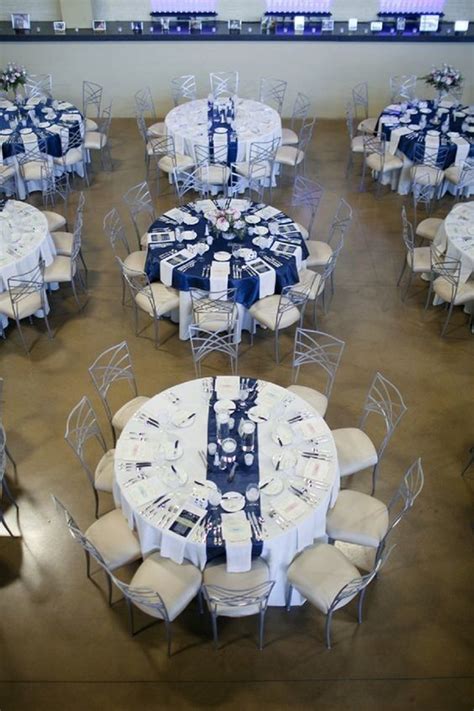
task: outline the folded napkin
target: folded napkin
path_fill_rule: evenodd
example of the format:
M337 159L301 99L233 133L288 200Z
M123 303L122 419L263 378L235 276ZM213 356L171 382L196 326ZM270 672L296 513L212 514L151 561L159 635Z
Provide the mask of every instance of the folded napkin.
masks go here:
M166 485L162 482L158 476L154 476L147 479L143 479L131 485L126 488L126 496L131 505L135 508L141 507L153 501L166 493L167 489ZM130 476L135 476L135 473Z
M230 271L230 266L229 262L223 262L213 261L211 266L210 275L210 290L214 292L219 292L227 290L228 286L228 279Z
M288 257L293 256L296 260L298 271L300 271L302 264L302 252L301 247L287 242L283 242L279 240L275 240L270 250L278 254L285 255Z
M326 481L329 468L329 463L326 461L310 458L299 457L296 466L296 474L307 479L315 480L319 482ZM329 489L329 482L328 487Z
M395 155L398 148L399 143L401 136L409 134L413 131L407 127L399 127L392 130L390 138L389 150L390 154Z
M229 573L248 572L251 568L251 553L252 549L251 540L251 531L249 522L247 519L244 511L231 514L222 514L222 535L225 541L227 565L227 570Z
M184 221L189 215L189 213L182 211L178 208L174 208L163 214L165 215L165 216L170 218L179 222Z
M456 151L455 166L461 166L464 161L466 160L469 155L470 148L470 144L467 140L462 137L458 137L450 140L457 146Z
M265 206L267 207L261 209L254 214L258 216L262 219L267 220L272 218L280 214L281 211L271 206Z
M117 444L116 451L116 458L132 462L151 461L155 458L154 453L155 445L150 442L139 440L132 440L121 437Z
M259 298L261 299L274 294L276 286L276 274L275 269L260 258L258 256L257 258L249 261L248 265L257 272L259 280Z
M289 521L294 521L308 513L308 505L300 498L288 491L285 491L274 500L274 508L283 518Z
M217 376L215 385L217 398L222 399L234 400L239 397L240 387L240 376Z
M294 424L294 428L301 436L305 440L309 440L326 434L326 430L323 429L322 422L321 418L313 417L307 419L301 420Z
M196 210L205 213L211 211L215 209L215 202L209 199L205 199L207 200L198 200L195 202L195 206ZM165 213L168 214L169 216L169 213Z
M235 198L230 201L230 207L241 212L245 212L249 209L250 205L250 204L249 200L243 199L235 199Z

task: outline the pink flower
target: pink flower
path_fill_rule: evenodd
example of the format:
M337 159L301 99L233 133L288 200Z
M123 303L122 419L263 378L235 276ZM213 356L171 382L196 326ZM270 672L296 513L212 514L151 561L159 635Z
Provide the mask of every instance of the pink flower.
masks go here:
M222 216L218 218L216 222L216 226L219 231L226 232L230 229L230 224L228 220L227 220Z

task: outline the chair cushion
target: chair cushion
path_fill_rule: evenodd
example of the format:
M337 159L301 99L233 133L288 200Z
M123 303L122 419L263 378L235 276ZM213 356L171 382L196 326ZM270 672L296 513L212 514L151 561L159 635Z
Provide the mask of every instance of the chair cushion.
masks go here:
M77 164L83 161L83 154L80 148L73 148L69 150L64 156L55 158L53 159L55 163L68 166Z
M359 123L357 128L358 132L363 133L374 133L375 131L378 120L379 119L374 117L370 117L363 120Z
M264 161L261 163L253 163L252 165L248 162L240 162L235 164L235 169L237 173L243 176L248 178L252 177L254 179L262 179L270 176L271 169L269 161Z
M56 257L50 265L45 268L44 277L45 283L58 282L71 282L71 261L70 257L61 255Z
M62 215L58 213L50 211L41 211L46 218L48 223L48 228L49 232L53 232L59 230L66 225L66 218Z
M444 175L447 180L452 183L456 185L461 181L462 168L458 166L452 165L444 171Z
M274 331L277 329L277 318L280 299L280 295L273 295L264 298L256 302L249 310L251 316L261 324ZM287 328L300 320L300 312L295 305L285 311L280 319L279 328Z
M156 311L156 316L161 316L179 307L179 292L174 289L159 282L154 282L151 285ZM143 293L138 293L135 298L135 300L138 306L152 317L154 316L151 303L148 297Z
M19 320L30 316L42 308L41 297L41 292L35 292L21 299L17 306ZM15 319L15 314L12 306L9 291L0 294L0 312L10 318ZM14 293L15 289L11 292Z
M363 136L355 136L352 140L351 144L351 148L352 152L357 153L364 153L364 147Z
M283 128L282 133L281 146L290 145L294 145L298 144L299 140L298 136L295 131L289 128Z
M308 298L312 301L316 299L322 292L324 290L322 286L322 278L320 274L308 269L302 269L299 273L299 282L294 286L295 290L308 294Z
M417 225L416 231L416 235L423 238L423 239L432 240L435 238L440 227L443 224L444 220L437 218L426 218Z
M299 223L297 222L295 222L295 224L298 230L306 241L307 240L309 239L309 234L308 229Z
M12 166L8 165L0 164L0 178L4 180L7 180L15 175L15 170Z
M115 449L111 449L104 453L96 468L95 473L94 485L97 490L111 493L113 491L114 471L114 461Z
M177 564L171 560L161 556L159 552L155 552L145 559L133 577L130 584L131 588L146 588L158 592L162 598L167 610L169 618L172 621L182 612L196 595L201 587L202 577L200 570L189 562L185 561L181 564ZM160 619L163 617L158 610L144 605L136 605L149 615Z
M197 173L198 179L205 183L212 185L221 185L229 180L230 176L230 170L227 166L214 164L215 165L204 166L198 169Z
M193 311L193 322L197 325L201 325L204 330L215 332L226 331L233 328L238 317L238 308L236 304L231 313L222 311L220 312L216 310L212 311Z
M421 165L415 165L411 170L411 176L413 181L417 184L438 186L443 181L444 173L442 170L438 169L423 164Z
M363 470L376 464L378 460L377 453L373 444L368 436L362 430L355 428L340 428L332 431L336 446L340 472L340 476L347 476Z
M255 587L269 581L270 575L268 566L264 559L260 558L256 558L252 560L251 570L243 573L229 573L227 570L226 562L215 561L207 564L203 574L203 585L213 585L238 592L247 589ZM259 606L255 605L242 608L222 605L217 605L217 612L218 616L237 617L250 616L259 613Z
M125 268L125 271L130 270L133 272L144 272L146 260L147 255L145 251L141 250L130 253L125 259L123 263Z
M460 305L474 301L474 281L471 280L458 286L457 292L454 301L454 305ZM433 289L437 296L439 296L444 302L452 302L452 284L442 277L438 277L433 283Z
M325 416L328 405L328 401L327 397L318 391L312 388L299 385L290 385L287 389L304 400L312 407L323 417Z
M288 580L297 590L322 612L326 614L339 591L350 582L361 575L358 570L335 546L324 544L316 544L304 550L291 564L288 570ZM351 598L344 601L336 607L341 607L349 603Z
M191 157L177 153L176 154L176 167L184 170L190 168L194 165L194 161ZM164 172L168 173L172 173L175 167L175 164L171 156L163 156L158 162L158 167Z
M403 161L399 158L386 152L385 157L383 164L383 172L389 172L395 170L401 169L403 166ZM367 156L366 161L367 166L372 170L378 172L382 170L382 158L378 153L374 153Z
M331 246L325 242L314 240L308 240L306 245L309 251L309 255L306 261L308 267L317 266L323 266L327 264L333 253Z
M155 136L160 137L166 135L166 126L164 122L156 122L147 128L147 133L151 136Z
M108 139L106 135L96 131L91 132L86 132L84 141L84 145L85 149L100 150L107 144Z
M415 248L412 253L407 251L407 262L413 272L420 273L427 272L431 272L431 264L430 247L422 247L420 248Z
M275 161L278 163L287 165L291 167L300 164L303 160L305 156L304 152L298 149L296 146L285 145L278 148L276 155Z
M65 256L70 256L72 248L74 235L70 233L62 231L57 231L51 235L53 239L56 248L57 254Z
M359 545L376 548L388 530L389 516L388 510L385 504L372 496L354 490L344 489L339 494L335 506L328 512L326 520L326 531L329 538Z
M121 431L130 419L149 399L147 396L137 396L123 405L114 415L112 419L112 425L116 431Z
M98 130L98 124L93 120L89 118L85 118L85 128L86 132L97 132Z
M40 181L43 179L42 172L44 165L44 163L40 161L30 161L21 165L21 172L25 181Z
M85 535L93 544L101 554L109 568L113 570L133 562L141 557L140 545L138 539L135 534L130 528L120 509L116 509L101 517L96 521L86 530Z

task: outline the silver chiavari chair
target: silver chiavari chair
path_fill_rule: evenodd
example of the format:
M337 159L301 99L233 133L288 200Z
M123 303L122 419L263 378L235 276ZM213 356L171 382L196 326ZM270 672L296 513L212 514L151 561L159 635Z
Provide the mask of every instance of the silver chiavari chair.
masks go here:
M354 116L357 121L359 121L357 129L359 132L373 134L375 130L378 118L369 117L369 105L368 82L362 82L353 87L352 92L352 98L354 109Z
M430 282L430 286L425 307L427 309L433 293L447 304L447 314L441 332L441 337L445 336L453 312L454 306L463 306L467 304L474 304L474 286L470 280L464 283L461 280L461 269L462 265L460 260L446 256L440 258L439 253L432 248L432 270L434 278ZM469 326L472 325L473 318L472 313L469 320Z
M88 176L86 155L84 145L84 138L79 131L69 131L66 127L60 135L62 155L53 159L55 165L62 169L66 184L67 191L71 191L70 174L75 168L80 167L84 174L84 179L87 185L89 185L89 180Z
M364 141L363 136L357 136L354 127L354 107L352 102L348 102L346 105L346 123L349 140L349 144L348 159L346 167L346 178L352 170L353 166L353 157L355 153L360 155L364 153Z
M238 95L239 85L239 73L236 71L230 71L228 72L214 72L210 73L210 81L211 91L215 99L222 97Z
M206 172L205 167L201 166L196 168L182 169L176 168L173 173L173 182L177 199L180 206L183 204L183 198L187 197L188 201L191 193L192 199L198 195L202 198L210 197L212 190L219 187L206 180ZM221 188L225 195L227 186L223 184Z
M114 208L105 215L103 222L103 229L105 234L108 238L115 257L119 257L123 264L123 269L135 272L144 272L147 253L143 250L132 252L127 238L124 224L116 208ZM125 290L126 282L122 275L122 269L120 269L122 285L122 306L125 302Z
M405 301L414 274L431 273L431 260L429 247L416 247L413 226L407 219L405 205L402 208L402 236L406 251L403 262L402 269L396 286L399 286L407 266L409 267L409 276L401 300Z
M49 74L28 74L26 80L24 87L26 96L31 99L31 98L52 99L52 76Z
M416 97L416 93L417 75L399 75L390 77L391 103L401 103L414 101Z
M313 133L316 122L316 118L304 122L299 135L297 145L286 145L280 146L277 150L275 158L275 162L281 165L285 165L293 169L294 180L296 179L298 171L301 166L303 175L305 175L306 169L306 163L307 151L313 137Z
M470 158L465 160L458 166L454 165L447 168L444 172L445 179L454 186L454 191L457 201L468 196L474 188L474 159Z
M275 138L268 141L262 141L252 143L250 147L248 160L244 162L237 162L231 167L232 171L231 184L228 189L233 193L243 192L246 187L250 198L252 192L256 192L261 203L263 200L266 185L268 184L271 199L275 163L277 152L280 142L280 138Z
M15 481L19 480L18 479L18 474L16 461L15 461L7 444L6 433L3 427L3 444L5 452L7 458L10 462L13 468ZM0 377L0 424L3 419L3 403L4 405L3 395L4 379Z
M444 179L444 169L450 147L446 145L432 146L434 147L418 143L415 145L413 161L415 163L411 169L411 188L413 192L414 186L430 185L433 195L433 199L437 199L439 191Z
M308 209L310 214L309 222L307 223L307 227L296 222L298 228L305 240L309 240L311 235L314 223L324 192L324 188L317 182L303 176L297 175L293 187L291 203L292 207L300 207Z
M386 140L384 136L364 135L363 141L364 151L363 169L359 188L361 192L365 190L365 182L367 167L375 176L377 186L376 191L376 197L379 197L381 192L383 179L386 174L401 170L403 166L403 161L396 156L390 154L387 150Z
M82 213L77 214L70 255L60 254L55 257L52 263L45 268L44 275L45 284L49 287L50 284L60 283L70 283L74 298L80 312L84 307L86 302L82 303L79 298L79 289L87 296L87 268L82 253L82 236L83 220ZM80 259L83 265L85 274L83 275L80 268Z
M236 289L230 288L217 291L206 291L199 289L190 289L193 323L198 326L204 322L207 330L220 331L230 331L235 328L238 317L238 312L236 304Z
M297 328L295 335L292 369L292 385L286 389L302 398L318 411L321 416L325 416L337 372L345 346L345 342L321 331ZM324 391L297 384L301 367L309 364L317 365L322 372L325 379Z
M153 123L146 128L146 135L150 138L164 135L166 132L166 128L164 122L158 122L157 115L150 88L146 87L138 91L134 94L135 104L136 116L142 118L146 125L146 118L149 114Z
M41 312L44 318L49 338L53 338L53 334L50 328L48 317L49 306L46 298L44 261L40 260L37 266L7 280L8 291L0 296L0 313L7 317L15 320L22 344L28 355L30 351L24 337L21 321L27 317L31 322L33 317L37 312Z
M101 116L98 120L98 131L86 131L84 139L84 149L99 152L101 163L103 169L113 170L113 164L109 139L109 134L112 118L112 103L102 110Z
M86 475L94 495L95 503L95 519L99 517L99 491L112 493L114 476L114 450L108 450L104 437L99 425L96 414L89 400L85 395L71 411L67 419L66 428L64 438L76 455ZM91 459L91 454L97 446L100 457L99 461L92 464Z
M196 145L194 149L199 182L212 188L216 189L221 193L226 194L231 172L228 166L228 148L227 143L214 145L212 151L209 145Z
M154 138L151 143L152 153L150 157L154 160L156 166L157 184L157 192L160 193L160 171L172 178L175 171L182 170L186 171L192 169L194 165L194 161L191 157L176 151L175 144L173 136L169 135Z
M282 128L282 134L281 145L296 145L299 140L299 136L301 129L309 114L311 103L310 98L301 93L298 93L295 100L293 108L291 120L289 128Z
M46 154L46 139L44 134L38 131L36 135L31 135L31 140L21 139L12 143L14 150L19 172L20 179L23 181L27 195L30 194L31 183L34 189L40 182L52 163L52 159Z
M128 209L135 231L139 248L146 246L147 236L147 232L149 225L157 219L157 216L150 190L146 181L132 187L124 194L122 199ZM142 224L144 218L147 220L146 225Z
M281 115L283 107L287 85L286 81L277 79L264 77L260 81L259 101L272 107Z
M194 75L183 75L172 79L171 80L171 90L173 101L175 106L178 106L182 100L187 101L197 100L197 92L196 79Z
M4 194L8 197L17 195L16 173L13 165L9 165L3 162L0 156L0 193Z
M237 329L217 331L214 328L214 323L212 320L208 329L206 321L201 320L199 324L190 324L189 331L192 355L196 373L196 377L201 377L202 369L202 362L209 356L213 354L219 353L229 358L231 368L231 372L235 375L238 371L238 359L239 345Z
M97 119L99 119L101 114L101 106L103 95L103 87L96 83L84 80L83 83L82 102L83 106L83 113L85 120L85 127L86 131L98 131L98 126ZM92 119L87 116L89 112L93 113L94 118Z
M316 267L316 271L306 268L299 271L299 281L294 288L301 292L306 293L308 302L313 302L313 323L317 327L317 307L320 300L322 300L325 315L328 310L330 301L334 293L334 275L339 255L344 245L344 239L341 233L338 244L332 249L330 257L325 264ZM328 284L331 291L330 296L326 297Z

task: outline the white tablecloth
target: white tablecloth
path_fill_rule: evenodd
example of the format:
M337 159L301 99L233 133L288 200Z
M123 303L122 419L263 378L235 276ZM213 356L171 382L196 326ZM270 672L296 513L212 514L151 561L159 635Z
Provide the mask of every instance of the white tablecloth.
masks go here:
M284 605L287 586L287 568L296 554L317 539L325 539L325 522L328 508L334 505L339 491L339 473L335 445L329 428L323 419L309 408L308 404L279 386L259 381L260 397L266 399L273 418L258 425L260 479L275 476L281 477L284 483L284 491L276 496L265 495L265 488L261 493L261 507L269 537L264 541L262 556L268 563L272 579L276 582L270 601L272 605ZM292 475L276 472L271 457L284 451L272 437L277 415L286 420L302 411L312 418L319 436L325 438L324 447L329 452L330 462L300 459L300 464L305 465L308 461L318 463L317 479L326 483L326 489L314 489L319 500L316 505L303 504L303 511L290 528L283 531L268 515L269 507L278 506L279 499L288 495L287 484ZM134 486L126 483L137 474L134 465L125 466L124 461L132 459L131 446L135 448L135 461L156 461L153 451L161 434L159 430L146 424L135 415L124 429L116 448L114 496L117 504L121 507L131 526L137 530L144 556L156 549L180 562L183 556L202 569L206 562L206 544L185 539L185 543L170 541L174 534L165 532L142 513L144 507L135 505ZM167 420L167 434L172 442L179 439L184 455L173 463L178 471L187 474L187 483L175 490L174 498L180 503L188 501L193 489L200 493L202 488L193 482L206 480L207 471L197 452L207 448L208 402L203 392L203 380L197 379L174 387L155 396L142 408L142 413L162 422ZM184 429L173 427L170 423L173 416L181 407L197 413L192 425ZM170 491L164 480L173 462L165 462L144 470L149 477L156 475L158 483L163 481L163 491ZM295 432L295 440L287 446L303 451L309 447ZM305 600L295 591L291 604L300 604ZM285 406L280 403L286 397L292 401ZM137 432L143 432L145 439L137 439ZM227 478L227 472L222 472L222 478ZM250 558L243 555L242 561ZM303 502L295 497L298 504Z
M0 215L0 292L6 291L8 287L8 279L33 269L38 263L41 257L47 266L52 263L56 254L55 246L52 238L49 234L47 220L41 211L28 204L13 200L9 200ZM6 325L6 320L0 316L2 326Z
M275 138L281 138L282 132L281 118L275 110L257 101L245 99L238 99L236 115L236 129L238 137L238 148L237 161L248 161L251 143L269 141ZM199 145L208 146L207 111L207 101L202 99L186 103L171 110L166 117L165 122L168 135L174 138L176 152L191 156L195 160L195 153L194 146Z
M465 283L474 273L474 201L467 203L463 203L456 205L443 222L439 229L434 241L435 245L446 251L446 255L461 260L461 283Z

